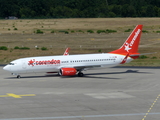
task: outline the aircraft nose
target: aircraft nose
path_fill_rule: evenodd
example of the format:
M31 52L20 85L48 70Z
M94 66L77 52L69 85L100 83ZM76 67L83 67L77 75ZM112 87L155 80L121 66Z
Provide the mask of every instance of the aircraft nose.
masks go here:
M4 68L3 66L3 70L10 71L10 68L7 64Z

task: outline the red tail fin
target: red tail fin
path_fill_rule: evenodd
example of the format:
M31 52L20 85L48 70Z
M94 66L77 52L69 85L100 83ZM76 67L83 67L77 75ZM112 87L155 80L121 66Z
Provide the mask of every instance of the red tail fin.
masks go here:
M142 29L143 25L137 25L133 31L124 43L120 48L114 51L110 52L111 53L124 55L129 54L130 55L134 54L138 54L137 51L138 53L138 48L141 35L142 31Z

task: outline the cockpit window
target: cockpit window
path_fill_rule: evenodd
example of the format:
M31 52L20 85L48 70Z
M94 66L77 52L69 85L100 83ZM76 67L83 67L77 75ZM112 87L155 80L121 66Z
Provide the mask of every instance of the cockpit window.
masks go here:
M9 65L16 65L13 63L9 63Z

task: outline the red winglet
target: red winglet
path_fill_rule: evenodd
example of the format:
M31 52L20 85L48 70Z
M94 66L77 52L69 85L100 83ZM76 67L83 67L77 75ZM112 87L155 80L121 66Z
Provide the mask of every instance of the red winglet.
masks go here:
M129 55L130 54L127 54L120 64L122 64L126 63L127 59Z
M70 54L69 53L70 48L67 48L64 53L63 55L65 56Z

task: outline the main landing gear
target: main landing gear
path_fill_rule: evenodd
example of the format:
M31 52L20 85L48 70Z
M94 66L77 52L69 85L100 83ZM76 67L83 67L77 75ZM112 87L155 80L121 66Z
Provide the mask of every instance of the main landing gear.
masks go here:
M78 75L79 77L83 77L85 75L81 72L79 72Z

